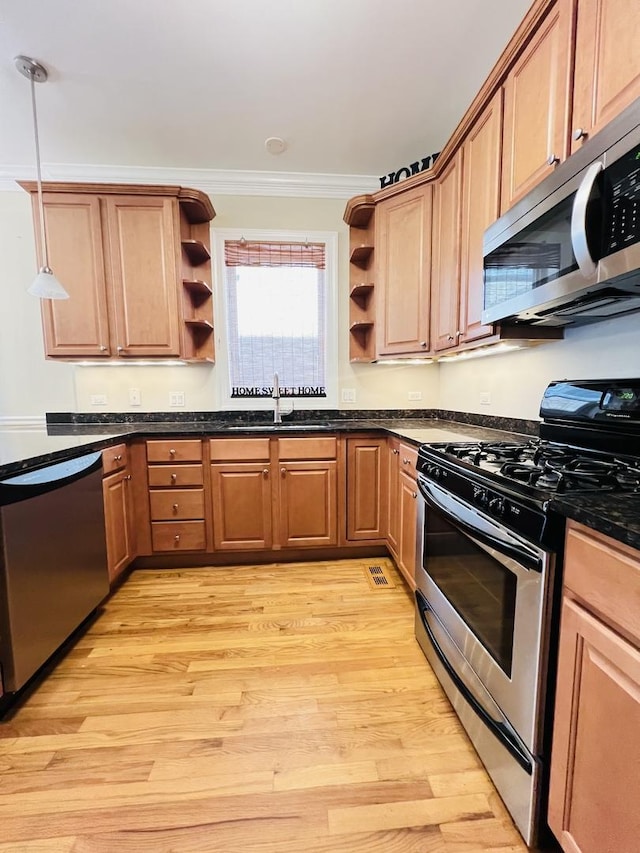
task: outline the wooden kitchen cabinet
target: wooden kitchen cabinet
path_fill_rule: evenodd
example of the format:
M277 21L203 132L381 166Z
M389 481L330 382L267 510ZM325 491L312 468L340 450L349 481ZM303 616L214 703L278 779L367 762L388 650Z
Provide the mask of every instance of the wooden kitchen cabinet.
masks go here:
M549 798L549 825L566 853L631 853L636 850L640 831L640 813L636 807L640 797L640 566L640 553L578 524L570 522L567 533Z
M459 150L440 174L434 184L432 247L432 270L431 275L432 309L431 317L432 347L436 352L450 348L458 344L461 333L459 326L460 304L460 248L461 233L460 224L462 181L462 154Z
M273 501L272 474L270 440L266 438L250 438L245 440L239 439L210 439L214 550L248 550L271 549L273 545L272 505Z
M363 436L347 438L347 541L385 541L387 526L387 502L388 482L387 439Z
M69 300L41 300L46 356L54 358L140 358L179 357L190 360L213 360L213 316L210 279L208 222L216 215L206 195L186 188L124 185L46 183L43 199L50 263L70 295ZM21 182L21 186L31 193L39 254L39 213L34 182ZM185 243L201 247L194 262L184 250ZM195 278L194 267L199 267L201 278Z
M568 141L571 96L573 0L558 0L549 7L548 12L507 75L504 85L504 110L501 210L503 213L552 171L556 163L565 160L569 150Z
M376 205L375 241L377 257L377 293L376 306L377 354L381 356L423 354L429 351L429 324L431 257L432 190L430 182L378 201Z
M571 140L572 152L580 147L584 140L594 135L640 95L640 62L638 58L638 45L640 41L640 6L636 0L579 0L577 14Z
M103 470L106 475L103 479L103 493L108 574L110 583L115 582L136 556L136 536L132 489L131 484L132 477L129 465L127 447L122 444L103 451Z
M483 245L484 230L498 218L500 211L500 185L502 118L502 91L498 90L465 138L462 147L462 169L463 177L462 200L460 294L459 344L466 343L492 335L493 325L483 325L481 319L484 303Z
M396 438L388 438L388 521L387 544L402 575L412 590L416 589L415 574L416 563L417 521L418 496L416 478L417 449Z
M198 439L175 438L146 441L147 475L151 548L153 552L206 551L208 539L206 519L208 515L208 503L204 482L202 441Z

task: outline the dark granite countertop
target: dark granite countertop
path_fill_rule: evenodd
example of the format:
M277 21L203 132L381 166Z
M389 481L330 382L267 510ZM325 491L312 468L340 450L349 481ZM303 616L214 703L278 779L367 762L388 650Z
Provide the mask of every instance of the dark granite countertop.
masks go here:
M595 493L597 494L565 495L554 497L550 505L559 513L632 547L640 550L640 494L628 494Z

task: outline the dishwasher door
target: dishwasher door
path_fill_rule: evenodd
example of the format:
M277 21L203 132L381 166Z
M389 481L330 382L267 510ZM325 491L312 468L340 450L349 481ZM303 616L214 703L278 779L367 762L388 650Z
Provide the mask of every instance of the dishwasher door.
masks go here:
M0 661L5 692L18 691L100 603L109 592L103 506L101 453L91 453L80 457L0 481Z

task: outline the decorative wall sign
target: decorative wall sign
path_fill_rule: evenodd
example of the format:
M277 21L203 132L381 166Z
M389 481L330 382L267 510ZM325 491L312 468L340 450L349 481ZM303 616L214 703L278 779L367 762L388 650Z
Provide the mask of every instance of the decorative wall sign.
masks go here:
M310 398L327 397L325 386L299 386L295 387L289 386L279 386L279 396L282 398L297 398L305 397ZM273 386L257 386L247 387L231 386L231 398L255 398L272 397L274 390Z
M404 179L412 176L430 168L435 162L440 152L436 152L423 158L421 161L417 161L390 173L380 178L381 189L387 187Z

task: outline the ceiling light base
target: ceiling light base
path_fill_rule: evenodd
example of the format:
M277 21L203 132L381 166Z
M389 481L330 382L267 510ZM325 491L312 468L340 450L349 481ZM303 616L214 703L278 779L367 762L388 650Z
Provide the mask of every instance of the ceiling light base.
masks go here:
M19 55L14 60L17 70L25 77L36 82L46 82L48 78L48 73L43 65L30 57Z

